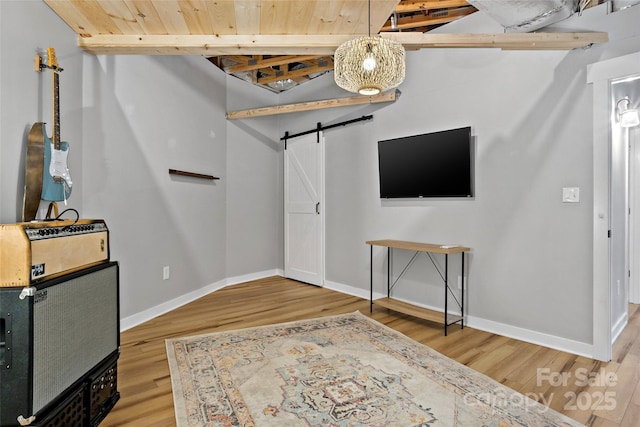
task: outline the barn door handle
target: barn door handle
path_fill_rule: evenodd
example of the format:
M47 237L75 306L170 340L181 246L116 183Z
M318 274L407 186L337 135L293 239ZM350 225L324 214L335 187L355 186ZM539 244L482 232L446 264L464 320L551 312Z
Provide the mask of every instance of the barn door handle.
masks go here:
M316 204L316 214L320 215L318 214L320 214L320 209L319 211L320 205L320 204L318 201Z

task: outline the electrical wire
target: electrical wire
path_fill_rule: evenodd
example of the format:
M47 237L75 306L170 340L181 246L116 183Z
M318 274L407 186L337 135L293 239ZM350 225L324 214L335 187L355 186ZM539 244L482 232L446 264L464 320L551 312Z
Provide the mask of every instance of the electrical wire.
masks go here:
M68 208L64 210L53 220L58 221L60 221L65 220L61 218L63 214L64 214L69 211L71 211L75 213L76 218L74 219L72 224L70 224L66 227L65 228L69 227L77 223L79 219L79 213L76 209L72 208Z

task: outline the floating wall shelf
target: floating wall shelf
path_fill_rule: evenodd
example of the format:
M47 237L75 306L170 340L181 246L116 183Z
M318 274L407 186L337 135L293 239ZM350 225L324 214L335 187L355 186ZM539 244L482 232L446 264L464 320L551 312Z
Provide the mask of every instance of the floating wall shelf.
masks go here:
M169 169L169 174L172 175L177 175L190 177L202 179L213 180L217 180L221 178L215 176L204 174L198 173L179 170L173 169Z

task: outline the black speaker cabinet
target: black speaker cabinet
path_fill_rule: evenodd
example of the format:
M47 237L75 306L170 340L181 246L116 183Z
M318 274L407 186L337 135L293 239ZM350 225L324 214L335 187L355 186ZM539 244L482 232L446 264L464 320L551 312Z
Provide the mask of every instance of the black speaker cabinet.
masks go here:
M119 278L117 262L106 262L95 266L23 288L0 288L0 426L43 425L96 426L119 398L116 386L117 359L119 352Z

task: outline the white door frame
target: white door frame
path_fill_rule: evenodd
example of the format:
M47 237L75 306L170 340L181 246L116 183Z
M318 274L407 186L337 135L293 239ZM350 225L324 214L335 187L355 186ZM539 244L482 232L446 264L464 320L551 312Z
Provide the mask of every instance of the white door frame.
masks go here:
M611 263L608 233L610 221L610 169L611 165L610 152L610 128L611 124L610 97L610 80L640 73L640 52L588 65L587 82L593 86L593 230L593 346L592 357L605 361L611 360L612 350L611 287L609 271Z
M629 220L630 224L629 261L631 272L629 287L629 302L636 304L640 304L640 147L631 137L631 132L639 132L634 129L628 133L629 153L629 167L630 171L629 184L629 195L631 211Z

